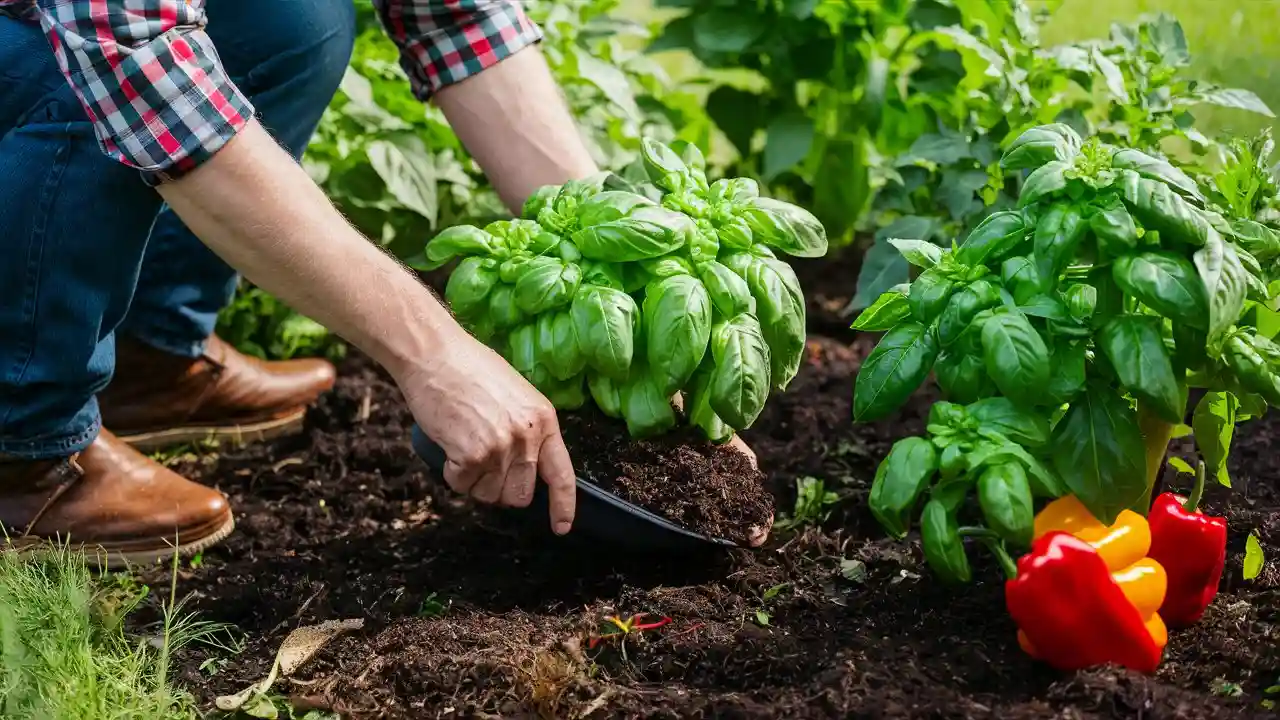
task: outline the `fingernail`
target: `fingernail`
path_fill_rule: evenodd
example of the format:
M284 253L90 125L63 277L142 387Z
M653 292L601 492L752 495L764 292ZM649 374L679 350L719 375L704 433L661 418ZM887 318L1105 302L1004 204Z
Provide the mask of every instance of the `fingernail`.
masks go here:
M566 535L571 529L571 523L567 521L560 521L555 524L554 530L557 535Z

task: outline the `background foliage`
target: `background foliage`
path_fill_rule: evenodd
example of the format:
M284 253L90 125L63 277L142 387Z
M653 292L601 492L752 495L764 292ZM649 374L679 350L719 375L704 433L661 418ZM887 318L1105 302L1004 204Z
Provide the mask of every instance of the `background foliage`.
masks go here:
M1010 203L1020 179L1003 175L996 162L1001 144L1029 126L1059 120L1105 140L1214 160L1216 129L1255 130L1272 121L1265 103L1249 90L1223 90L1224 85L1267 88L1275 53L1264 36L1279 25L1251 20L1277 11L1271 4L1232 0L1209 5L1191 0L1066 0L1050 2L999 0L657 0L652 4L616 0L530 0L525 7L547 34L542 47L599 164L634 178L640 137L689 140L708 150L711 175L755 176L771 194L798 202L818 214L835 242L868 244L852 305L861 308L885 289L908 279L908 267L887 240L903 237L950 244L986 214ZM412 98L391 44L382 34L367 0L356 0L362 26L350 69L304 160L309 172L362 232L414 266L425 241L441 228L499 218L507 212L438 111ZM265 357L334 352L321 327L299 317L259 290L245 288L219 327L241 348ZM1135 21L1141 12L1174 9L1196 19L1191 39L1170 15L1127 26L1107 26L1106 18ZM1205 60L1193 67L1191 49L1206 49ZM1244 31L1251 38L1241 43L1223 31Z

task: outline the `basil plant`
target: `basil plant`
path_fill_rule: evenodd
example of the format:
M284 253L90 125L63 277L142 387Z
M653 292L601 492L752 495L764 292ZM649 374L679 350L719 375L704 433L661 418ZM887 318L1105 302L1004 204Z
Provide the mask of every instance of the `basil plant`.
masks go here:
M776 253L815 258L827 252L827 234L811 213L796 206L759 196L756 182L742 178L707 181L702 154L692 145L672 147L646 140L642 153L650 182L638 187L607 173L555 187L541 187L525 204L521 218L496 222L485 227L459 226L445 230L427 244L425 254L432 269L461 257L446 286L446 300L458 319L480 339L497 350L561 410L578 409L590 398L608 416L625 419L631 436L646 437L664 432L678 423L671 399L683 392L687 419L713 441L724 442L756 421L772 388L785 389L798 370L805 343L805 301L794 271Z
M1005 543L1025 548L1031 541L1036 501L1073 493L1099 520L1110 525L1125 508L1147 514L1154 483L1175 428L1189 424L1209 472L1227 485L1226 460L1235 424L1280 402L1280 346L1273 342L1280 296L1280 233L1259 221L1249 203L1212 201L1195 180L1162 158L1081 138L1064 124L1030 128L1007 147L1001 162L1006 169L1026 171L1016 209L992 213L950 250L915 241L895 242L906 259L920 270L915 280L884 293L855 320L854 329L885 332L856 377L853 412L857 421L877 420L893 413L932 372L947 401L932 406L925 438L906 438L894 447L875 475L869 508L889 533L902 538L919 512L926 559L947 577L968 576L931 548L960 547L961 520L973 519ZM1216 179L1216 197L1240 187L1254 169L1228 166ZM1188 397L1193 387L1201 398L1188 417ZM976 489L976 507L963 502Z

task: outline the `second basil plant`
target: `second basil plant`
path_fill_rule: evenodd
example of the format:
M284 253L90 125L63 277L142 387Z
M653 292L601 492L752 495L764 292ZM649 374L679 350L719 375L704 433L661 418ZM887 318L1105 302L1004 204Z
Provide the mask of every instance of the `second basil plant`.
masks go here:
M1073 494L1105 525L1129 507L1146 515L1152 486L1176 426L1189 423L1209 472L1227 484L1226 458L1234 424L1280 401L1280 349L1259 320L1273 315L1280 297L1280 235L1238 207L1217 207L1196 182L1163 158L1082 139L1065 124L1031 128L1009 145L1002 160L1006 169L1026 171L1017 209L996 212L980 223L958 247L946 249L915 241L897 241L900 251L921 270L914 281L885 293L857 319L854 328L885 333L856 376L854 419L875 421L896 410L932 371L947 401L933 404L924 438L907 438L893 448L876 475L869 501L873 512L889 532L902 537L918 516L926 557L943 578L969 577L961 536L978 532L1024 549L1032 539L1036 500ZM1204 397L1188 418L1188 388L1201 388ZM1228 187L1232 168L1227 168L1214 185ZM966 518L987 527L964 530Z
M798 371L805 342L805 301L794 271L777 254L817 258L827 251L827 234L811 213L796 206L759 196L756 182L742 178L707 181L702 154L692 145L670 147L647 140L642 153L651 183L634 187L609 174L540 189L527 201L520 219L446 229L427 244L426 255L431 268L461 257L447 284L446 299L459 321L500 353L561 410L578 409L590 398L606 415L625 419L631 436L648 437L671 429L678 420L670 398L683 392L687 419L713 441L723 442L756 420L771 389L784 389Z

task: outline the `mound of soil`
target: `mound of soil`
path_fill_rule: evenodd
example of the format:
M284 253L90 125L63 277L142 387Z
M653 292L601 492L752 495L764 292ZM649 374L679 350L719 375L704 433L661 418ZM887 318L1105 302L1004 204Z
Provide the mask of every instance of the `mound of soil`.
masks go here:
M590 408L572 413L562 413L560 421L566 444L571 450L578 473L605 490L698 533L743 543L748 539L750 528L769 526L773 514L773 497L764 488L762 475L743 454L725 446L710 445L695 429L686 427L656 439L635 442L627 435L624 425Z
M338 388L309 415L306 435L222 454L181 459L176 468L230 494L240 527L225 545L206 552L201 567L182 571L180 587L203 618L235 624L246 636L247 648L210 675L211 649L183 653L179 677L205 704L266 675L276 647L292 628L331 619L363 617L366 629L338 638L293 679L276 686L300 707L331 708L350 718L1036 718L1241 718L1274 716L1261 706L1280 673L1278 571L1270 563L1260 578L1245 582L1240 571L1245 539L1255 531L1270 558L1280 557L1280 494L1275 487L1277 414L1237 430L1230 468L1235 489L1210 488L1205 511L1227 516L1231 533L1224 589L1198 626L1172 634L1165 662L1153 678L1106 667L1070 675L1053 672L1022 655L1004 609L1001 574L979 547L970 548L976 582L960 589L937 584L923 564L917 539L888 540L864 506L877 463L897 438L922 430L932 394L926 388L893 419L867 425L851 424L852 377L869 346L814 338L793 387L773 400L747 437L780 509L792 507L797 477L815 476L841 498L822 525L775 535L764 549L694 557L639 557L572 534L565 542L528 532L510 516L460 499L434 480L408 447L410 420L393 385L358 357L345 364ZM658 629L590 645L608 616L630 617L638 612L673 620ZM1185 478L1167 477L1172 486L1185 489Z

